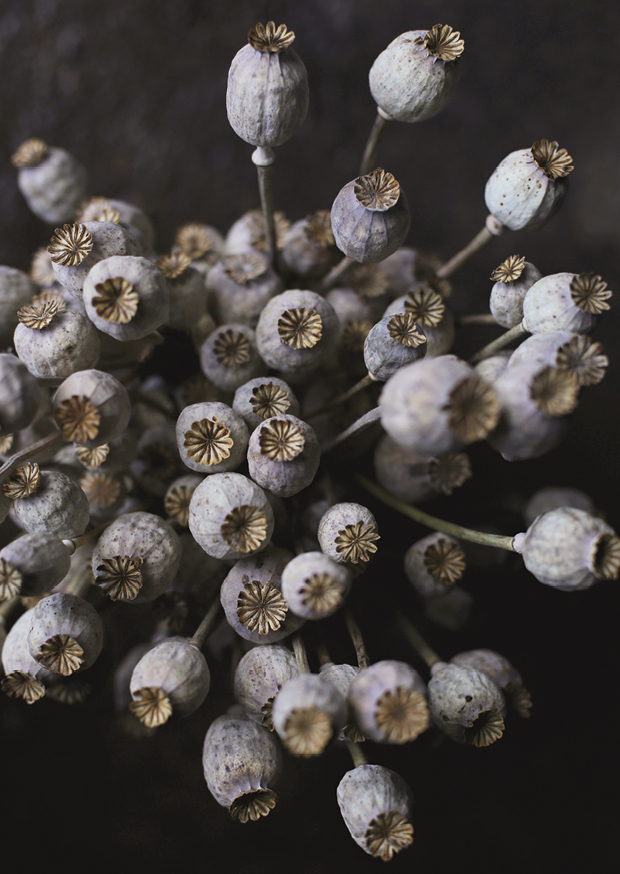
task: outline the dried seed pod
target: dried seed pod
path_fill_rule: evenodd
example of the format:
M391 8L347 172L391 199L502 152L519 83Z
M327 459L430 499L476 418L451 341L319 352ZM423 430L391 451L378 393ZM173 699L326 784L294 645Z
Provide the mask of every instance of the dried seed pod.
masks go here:
M401 744L415 740L430 724L429 711L426 699L426 687L418 672L402 661L384 660L362 669L349 687L348 701L355 724L366 737L378 743Z
M409 247L403 246L392 255L382 261L380 267L381 273L386 282L386 292L391 300L406 295L409 291L417 289L422 284L429 284L444 297L448 297L451 293L451 284L449 280L437 278L436 273L442 262L436 255L428 253Z
M87 181L87 173L83 166L66 150L44 144L45 148L31 149L25 148L36 141L30 140L22 144L13 157L14 163L19 169L17 183L31 211L42 220L51 224L56 224L74 219L84 198Z
M600 276L590 273L575 274L569 273L559 273L543 277L528 290L523 302L523 325L526 330L533 334L545 331L568 331L587 334L596 323L597 315L611 308L608 301L612 293Z
M5 675L0 685L2 689L9 697L22 698L28 704L34 703L45 695L45 687L42 680L49 672L37 661L30 654L27 640L34 607L21 615L13 625L9 631L2 647L2 663Z
M29 533L50 533L61 539L69 539L81 535L86 529L90 520L88 499L80 487L64 473L55 471L41 471L39 485L33 492L16 500L14 507L15 516L20 526Z
M234 391L249 380L263 374L266 368L257 349L255 331L248 326L236 323L220 325L202 344L199 352L202 371L214 385L227 391Z
M567 190L566 176L573 170L570 156L553 141L542 140L534 143L531 148L515 151L502 160L486 183L485 192L486 206L493 217L510 230L534 229L543 225L557 210Z
M322 754L332 738L338 735L345 725L347 716L347 708L345 699L336 687L319 675L309 674L301 674L284 683L273 704L273 721L274 727L288 752L294 755L308 757Z
M37 378L63 379L78 371L93 368L99 361L101 344L95 327L85 315L70 309L56 310L51 320L39 330L24 323L17 325L14 336L15 350L30 372ZM39 314L49 303L31 307Z
M192 496L196 488L202 481L203 477L194 474L190 474L178 478L173 481L168 488L164 497L164 508L169 519L176 522L183 527L187 527L189 518L189 507Z
M112 519L123 509L127 498L127 490L124 478L115 476L104 471L95 469L87 471L80 477L79 486L87 497L90 511L91 521L98 523Z
M150 493L163 497L169 484L183 469L180 460L176 441L175 426L171 421L165 424L148 427L143 433L138 443L137 459L131 464L131 473L143 488Z
M438 357L447 353L452 347L455 336L455 324L452 312L446 305L442 297L426 283L422 283L405 295L397 298L386 308L382 318L399 314L410 313L423 332L426 338L426 348L425 357Z
M127 428L131 412L131 405L126 388L109 373L94 369L77 372L69 376L59 387L54 396L53 402L55 419L65 439L93 448L114 440Z
M258 377L247 382L236 390L232 406L233 410L241 416L251 432L266 419L287 413L293 416L299 416L299 403L291 388L284 380L273 377Z
M424 614L427 619L445 629L449 631L459 631L466 627L469 623L473 607L474 600L471 594L455 584L446 594L424 600Z
M84 283L89 272L99 262L114 256L137 256L142 254L140 247L130 232L119 225L109 222L93 222L70 226L69 228L80 228L87 237L90 248L85 245L78 249L63 240L58 248L58 257L62 260L53 262L53 268L58 282L67 289L77 298L82 299ZM73 256L74 251L78 253L79 258Z
M272 645L255 646L242 657L235 671L234 684L234 695L250 718L259 723L269 730L273 732L272 709L275 698L286 681L300 674L294 654L284 646Z
M343 187L334 201L331 211L332 229L337 247L347 256L358 263L378 262L392 254L403 244L409 230L410 222L409 210L405 194L392 174L378 168L367 175L358 177Z
M71 562L69 552L60 539L53 535L45 533L34 533L21 536L5 546L0 552L0 561L9 566L17 571L21 576L21 588L19 594L23 597L32 597L48 593L67 576Z
M268 814L275 806L277 799L275 792L270 788L277 779L281 766L281 756L277 740L271 732L247 718L240 718L227 714L213 721L206 735L203 750L203 765L205 779L210 792L220 805L228 808L232 817L240 822L255 821Z
M548 365L572 373L580 386L597 384L604 376L609 362L607 356L602 353L601 343L593 343L588 336L567 331L545 331L528 337L511 355L508 363L510 367L526 362L533 362L540 366Z
M357 503L345 502L335 504L328 509L321 519L318 530L318 538L322 551L337 563L347 562L354 565L361 564L362 567L369 562L372 556L377 550L377 542L380 538L377 529L376 519L369 509Z
M363 348L363 342L370 327L381 317L385 304L384 294L374 297L363 296L352 287L337 287L329 291L325 298L334 308L340 324L339 340L341 350L362 352ZM361 332L359 328L350 328L354 325L360 326L364 324L368 325L359 342ZM380 269L373 265L374 270Z
M81 205L79 216L80 222L101 221L112 221L112 217L119 220L113 222L127 229L145 251L152 251L155 241L155 228L150 218L138 207L131 203L113 198L94 197L89 201Z
M321 552L305 552L298 555L287 564L282 575L282 592L293 613L306 619L313 620L322 619L332 615L342 606L348 594L351 583L351 577L346 567L336 562Z
M176 423L176 437L179 454L184 464L191 469L205 474L218 473L236 469L245 458L250 433L243 419L226 404L212 402L191 405L182 411Z
M256 251L263 253L268 252L268 246L262 209L248 211L230 227L225 242L225 252L229 255ZM278 251L283 248L285 236L290 228L290 222L282 212L276 211L274 215L276 234L276 244Z
M0 353L0 429L4 437L8 432L12 434L29 426L39 415L44 399L40 386L24 364L16 356L6 353Z
M175 233L173 252L180 251L191 259L191 265L206 277L211 268L221 257L224 251L224 239L221 233L212 226L196 222L190 222L179 227Z
M38 602L33 611L28 634L28 645L31 656L48 670L67 676L77 670L85 670L93 665L100 653L103 645L103 625L96 610L90 603L75 595L66 593L58 593L42 599Z
M524 534L517 535L514 542L515 550L521 553L526 568L541 582L564 591L574 591L588 588L600 579L617 579L620 572L620 541L612 527L601 519L577 508L561 507L538 516Z
M226 256L210 270L206 284L211 309L217 323L230 323L243 324L255 328L262 310L270 299L284 290L282 281L269 265L267 258L262 254L253 252Z
M572 487L547 487L534 492L523 511L523 515L526 525L529 527L539 515L563 507L570 507L585 511L593 516L597 514L593 500L585 493Z
M495 681L486 673L473 667L450 664L439 662L431 670L432 675L428 685L428 697L431 716L436 726L441 732L457 742L482 747L492 744L503 735L506 710L504 695Z
M508 350L501 350L498 354L482 360L475 365L475 370L488 384L493 385L496 380L501 376L508 366L511 358L511 352Z
M406 551L404 562L405 574L421 597L430 598L446 594L457 580L461 579L465 569L465 555L456 539L439 532L434 532L415 543Z
M523 318L523 301L531 286L543 277L540 271L532 264L521 257L515 255L508 258L492 272L491 277L495 282L491 291L489 307L496 322L506 328L512 328L521 322Z
M207 553L215 558L232 559L242 558L264 549L269 543L273 529L274 521L272 508L263 490L244 475L234 473L209 475L196 489L190 502L189 528L194 538Z
M256 428L250 437L247 454L249 473L253 480L272 494L284 498L293 496L308 486L314 478L320 464L320 447L314 431L310 425L294 416L285 414L267 419Z
M206 608L210 606L230 568L228 564L205 553L189 532L181 532L179 536L182 548L181 561L169 592Z
M364 343L364 361L369 374L376 380L385 381L399 368L422 358L426 352L426 337L423 328L416 323L412 314L407 312L383 317L369 332Z
M125 431L112 441L93 447L74 445L75 456L83 467L97 469L107 473L116 473L128 469L137 456L138 444L134 434L130 429Z
M523 717L529 717L532 704L531 696L523 684L522 677L505 656L489 649L476 649L457 654L451 659L449 663L464 666L471 666L488 674L502 690L509 704Z
M17 313L20 308L30 303L32 299L37 293L37 287L27 274L20 270L6 266L0 266L0 348L5 349L11 342L14 331L18 324L18 318Z
M333 683L343 697L347 700L351 682L356 678L360 671L358 667L347 664L334 664L330 662L321 666L320 671L320 676L328 682ZM345 725L338 736L338 740L349 740L355 743L363 742L366 738L359 730L351 719Z
M169 299L169 310L168 325L175 329L184 331L191 334L204 324L204 320L209 318L206 311L207 301L207 295L204 274L193 266L190 257L177 249L168 256L163 256L157 259L157 266L165 277Z
M395 854L410 846L413 841L413 828L410 822L411 817L412 795L410 788L398 774L382 766L371 764L363 764L345 774L337 787L337 799L345 824L354 840L367 854L385 861L390 861Z
M298 275L309 278L319 278L326 274L332 266L336 264L340 258L332 232L330 214L328 210L320 210L294 223L286 235L282 252L283 259L288 268Z
M463 453L447 453L432 457L404 449L388 435L384 434L377 445L374 454L374 467L377 481L392 494L406 501L414 503L429 499L444 494L449 495L457 488L461 487L472 475L471 467L468 456Z

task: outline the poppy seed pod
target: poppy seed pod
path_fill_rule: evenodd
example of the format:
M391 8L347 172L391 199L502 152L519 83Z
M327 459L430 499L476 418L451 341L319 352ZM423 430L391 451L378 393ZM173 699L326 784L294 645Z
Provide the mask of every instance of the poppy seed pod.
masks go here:
M426 599L424 603L424 614L427 619L441 627L450 631L459 631L468 625L471 616L474 600L471 594L457 585L453 585L446 594Z
M206 278L212 266L217 263L222 256L224 249L224 240L222 234L212 226L196 222L189 222L179 227L176 232L172 249L173 253L180 251L191 259L191 266L197 270Z
M502 350L498 354L482 360L475 365L475 369L484 380L489 384L493 385L496 380L501 376L508 366L511 358L511 353L507 350Z
M81 535L87 527L90 520L88 499L82 489L64 473L57 471L41 471L39 477L39 482L32 491L15 500L14 507L15 517L21 527L29 533L50 533L61 539L69 539Z
M422 358L426 352L426 339L424 331L415 321L412 314L406 312L385 317L371 328L364 343L364 361L369 374L376 380L386 381L398 368Z
M593 516L596 515L596 508L590 496L580 490L570 487L546 487L534 493L523 510L523 516L528 528L539 515L562 507L570 507L582 510Z
M577 508L561 507L538 516L524 534L517 535L514 541L514 549L521 554L526 568L541 582L564 591L575 591L588 588L600 579L617 579L620 572L620 541L612 527L601 519Z
M66 440L93 448L113 440L121 434L128 426L131 413L131 405L128 393L124 385L107 372L93 369L76 372L65 379L56 392L53 399L54 417Z
M270 299L284 290L282 281L269 265L267 258L259 253L246 253L226 256L210 270L206 284L211 310L217 323L232 323L245 324L255 328L262 310Z
M219 326L201 345L199 354L202 372L215 386L226 391L234 391L249 380L263 374L266 368L257 348L255 331L247 325L232 323Z
M283 260L289 269L300 276L311 278L319 278L326 274L332 266L336 264L340 257L334 241L329 210L320 210L294 223L286 235L282 252Z
M291 388L284 380L273 377L258 377L247 382L236 390L232 406L233 410L243 418L251 432L266 419L287 413L293 416L299 416L299 403Z
M523 317L523 301L527 292L532 285L541 279L542 275L536 267L521 256L514 255L508 257L491 275L491 279L495 281L491 291L490 300L490 310L496 322L506 328L511 328L519 324Z
M173 520L183 527L187 527L189 518L189 505L192 495L196 488L202 481L203 477L196 474L189 474L178 478L173 481L168 488L164 497L164 506L168 520Z
M447 306L438 292L425 282L412 289L405 295L397 298L384 310L383 318L397 314L409 313L422 330L426 338L425 357L437 357L448 352L452 346L455 336L455 325L453 313Z
M322 665L320 669L320 676L334 685L347 701L350 684L360 672L360 667L347 664L334 664L330 662ZM363 742L366 738L359 730L353 721L349 721L343 728L338 736L338 740L349 740L355 743Z
M145 251L152 251L155 241L155 231L153 223L143 210L131 203L113 198L94 197L82 206L79 213L79 220L83 222L108 220L120 225L128 230Z
M363 567L370 561L372 555L377 552L377 542L380 538L375 517L368 508L354 502L341 502L330 507L321 518L317 534L321 550L336 563L344 562Z
M19 315L20 321L14 333L14 346L19 357L35 377L46 379L63 379L78 371L92 368L99 362L101 343L95 327L85 314L66 308L61 298L52 298L48 301L29 305L21 309Z
M233 60L229 71L226 101L228 120L236 134L244 141L259 147L274 147L282 144L295 134L304 122L308 110L309 94L306 68L299 57L290 47L296 35L283 24L276 28L273 21L266 25L258 24L248 33L248 44L239 51Z
M528 290L523 302L523 327L532 334L547 331L569 331L579 333L588 333L596 323L598 314L610 309L609 299L612 293L600 276L590 273L575 274L569 273L559 273L543 277Z
M87 173L83 166L66 150L56 147L51 147L39 139L31 139L24 142L12 156L12 162L18 169L18 186L32 212L39 218L51 224L72 220L76 215L81 204L84 200L87 181Z
M228 406L217 402L188 405L181 413L176 422L176 438L179 454L184 464L192 470L205 474L216 473L233 470L238 467L245 458L249 437L249 431L243 419Z
M602 352L601 343L593 343L588 336L567 331L545 331L529 337L516 348L510 357L508 366L512 367L525 362L534 362L541 366L547 365L572 373L580 386L597 384L604 377L609 360Z
M89 272L99 261L115 256L137 256L142 254L139 246L130 232L116 224L109 222L88 222L84 223L65 224L62 228L56 228L48 250L52 256L53 268L58 282L78 298L82 298L84 283Z
M329 617L342 606L348 594L351 584L350 575L347 568L320 552L305 552L298 555L287 564L282 575L282 592L293 613L306 619L315 620Z
M511 230L534 229L543 225L557 210L566 192L568 184L566 177L573 169L572 160L565 149L560 149L557 142L543 139L534 143L532 148L515 151L502 160L486 183L485 192L485 201L490 214L500 223Z
M433 532L415 543L407 550L404 560L404 569L407 577L421 597L428 598L446 594L455 582L461 578L465 569L465 555L456 539L440 532Z
M268 245L262 208L245 212L230 228L226 236L224 250L226 255L238 254L250 252L258 252L263 254L268 251ZM281 210L274 213L274 219L276 234L276 246L279 251L283 248L285 236L291 226L290 222Z
M428 697L430 710L433 721L441 732L457 742L482 747L490 745L502 736L504 729L504 719L506 711L505 701L502 691L493 679L485 672L469 666L460 666L438 662L431 670L432 675L428 685Z
M234 694L236 699L243 707L250 718L273 731L272 711L274 699L285 682L300 674L294 654L284 646L266 645L255 647L244 655L236 668L234 680Z
M319 675L305 673L291 679L286 682L276 697L273 706L273 725L286 749L293 755L308 757L322 754L332 737L337 736L346 723L347 713L346 701L336 686Z
M35 378L29 371L23 362L14 355L6 353L0 353L0 428L3 435L12 434L29 426L38 416L44 397L40 387Z
M381 261L396 251L403 243L409 230L410 218L407 200L403 190L392 174L378 168L367 175L358 177L344 186L334 200L331 211L332 229L337 247L348 257L360 263Z
M490 675L501 689L510 705L524 718L529 717L532 704L531 696L523 684L521 675L513 666L506 657L489 649L475 649L458 654L449 660L451 664L471 666L485 672Z
M431 457L404 449L388 435L384 434L377 444L374 455L374 467L377 481L392 494L408 502L414 503L444 494L452 494L453 490L463 485L472 475L471 467L468 456L463 453L446 453Z
M383 660L361 670L349 686L348 701L355 724L366 737L379 743L403 744L414 740L427 729L430 723L429 711L426 699L426 686L418 673L406 663L393 660Z
M2 582L1 588L5 596L2 600L7 600L19 594L23 597L42 595L49 592L64 579L69 570L71 562L69 551L59 538L51 534L43 533L31 533L17 538L0 550L0 578Z
M18 269L6 266L0 266L0 348L4 348L10 344L13 333L18 324L18 318L17 313L20 308L31 303L32 299L38 292L37 286L26 273Z
M308 486L312 482L320 464L320 447L313 428L304 421L294 416L285 414L267 419L255 429L249 439L247 456L249 473L253 480L274 495L285 498L293 496Z
M436 256L411 247L403 246L392 255L381 262L380 270L387 284L386 293L392 300L405 295L410 291L416 289L421 285L430 283L443 297L448 297L451 292L451 283L446 279L441 279L436 276L437 269L441 266L441 262Z
M363 764L345 774L337 788L337 799L345 824L356 843L368 854L383 861L390 861L394 855L413 843L413 828L411 824L412 791L401 776L381 765Z
M232 818L244 823L249 820L254 821L268 814L275 806L277 799L275 792L270 788L280 774L281 756L278 743L273 734L250 719L236 717L228 714L218 718L212 722L206 735L203 750L203 766L205 779L210 792L220 805L228 808Z
M33 658L49 670L66 676L78 670L86 670L96 661L103 647L103 625L97 612L91 604L78 596L67 593L58 593L42 599L38 602L33 611L28 634L28 647Z
M49 673L30 653L27 640L34 607L21 615L9 630L1 650L3 667L6 675L2 680L0 686L9 697L22 698L28 704L34 703L45 695L45 687L42 681Z

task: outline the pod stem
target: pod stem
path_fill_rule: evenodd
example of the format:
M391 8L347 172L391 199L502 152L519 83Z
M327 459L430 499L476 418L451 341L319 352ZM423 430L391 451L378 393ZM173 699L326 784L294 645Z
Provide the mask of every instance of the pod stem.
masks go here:
M331 269L322 280L319 286L319 291L324 292L334 287L351 266L357 262L347 256L344 256L342 260Z
M206 639L213 628L218 617L221 607L219 596L213 603L202 620L194 635L190 639L190 644L201 649Z
M56 432L21 450L8 458L6 462L0 467L0 483L4 482L17 467L23 462L36 455L41 451L52 447L63 441L63 436L61 432Z
M435 530L441 531L460 539L504 549L510 551L517 551L513 545L514 537L476 531L448 521L432 516L416 507L398 499L368 478L360 474L356 474L355 479L368 491L385 504L397 510L420 524Z
M366 175L376 168L376 163L379 147L387 130L388 120L382 116L378 111L377 113L364 152L360 168L360 175Z
M271 267L276 267L277 240L276 236L272 180L272 165L276 155L271 148L258 147L252 155L252 159L257 167L259 192L265 227L269 262Z
M469 243L436 271L436 275L440 278L448 278L460 268L469 258L488 244L493 237L499 235L504 230L504 226L491 216L488 216L485 225Z
M457 326L463 326L471 324L480 325L496 325L498 324L494 317L491 313L480 313L476 314L472 314L459 317L456 321Z
M402 631L413 648L421 659L425 662L429 669L435 664L444 660L429 646L416 627L410 620L399 612L397 612L397 621Z
M477 352L470 360L473 365L492 356L527 331L521 321L519 324L509 329L493 341Z
M101 533L111 525L114 520L113 518L93 528L74 538L63 540L63 543L68 550L70 555L74 554L76 550L87 543L91 540L98 537Z
M344 611L344 616L348 632L355 649L358 665L360 669L368 667L370 663L361 632L349 608Z
M320 666L331 664L332 660L328 649L325 643L321 642L316 645L317 654L319 661Z
M370 427L380 419L380 407L376 407L371 410L358 419L344 431L326 443L322 448L324 454L328 452L358 432L362 432Z
M359 744L347 739L346 742L347 747L352 759L354 767L356 768L362 765L369 764L362 749Z
M310 418L322 414L343 403L368 386L377 381L369 374L368 374L360 380L349 389L328 402L321 407L306 414L306 418Z
M293 648L298 668L301 674L310 674L310 669L306 649L300 633L299 632L293 636L292 641Z

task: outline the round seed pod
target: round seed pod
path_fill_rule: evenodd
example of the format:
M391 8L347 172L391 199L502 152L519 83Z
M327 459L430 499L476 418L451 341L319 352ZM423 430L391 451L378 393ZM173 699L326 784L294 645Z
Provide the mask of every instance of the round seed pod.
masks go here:
M244 461L249 439L249 432L244 420L226 404L212 402L192 405L182 411L176 423L176 438L179 454L184 464L191 469L205 474L218 473L235 469Z
M535 519L524 534L517 535L514 542L514 548L521 553L526 568L541 582L564 591L574 591L588 588L600 579L617 579L620 572L620 540L611 527L601 519L577 508L562 507L543 514Z
M213 721L207 732L203 748L203 766L205 779L210 792L220 805L228 808L232 818L244 823L250 820L255 821L268 814L275 807L277 796L270 787L277 780L281 766L281 754L274 734L249 719L226 714Z
M390 299L395 299L402 296L424 284L429 284L444 297L448 297L451 292L451 284L449 280L438 278L435 271L441 266L441 261L435 256L410 247L403 246L380 264L381 273L386 282L386 292Z
M138 207L128 202L112 198L94 197L81 207L79 217L80 222L99 221L111 221L127 229L145 251L152 251L155 241L155 228L150 218Z
M600 343L593 343L587 336L566 331L545 331L528 337L510 356L509 367L528 362L535 363L540 366L548 365L573 374L580 386L597 384L604 377L608 363L608 357L602 354L602 347Z
M37 286L26 273L18 269L6 266L0 266L0 348L5 349L11 342L14 331L18 324L18 318L17 313L20 308L31 303L32 299L38 292Z
M426 350L426 338L423 330L415 321L411 313L406 312L385 317L371 328L364 343L364 361L369 374L374 380L385 381L401 367L424 357Z
M182 468L176 443L175 425L168 421L165 425L157 425L147 428L143 433L138 443L137 459L131 464L131 473L143 488L150 493L163 497L167 489L167 485L181 472Z
M318 530L318 538L321 550L335 562L366 565L377 550L376 541L380 539L377 529L376 519L369 509L359 504L350 502L343 502L332 505L321 519Z
M493 385L496 380L507 368L512 355L509 350L503 350L499 353L484 360L475 365L476 372L489 384Z
M266 368L257 349L255 331L247 325L233 323L219 326L202 344L199 351L201 368L206 377L216 386L227 391L234 391L249 380L263 374Z
M47 533L55 535L60 539L70 539L84 533L90 520L88 499L80 487L64 473L55 471L40 471L38 484L34 490L15 500L13 509L19 525L29 533Z
M67 593L58 593L39 600L33 611L28 634L28 645L31 656L48 670L67 676L80 669L85 670L93 665L103 648L103 625L97 612L91 604L78 596Z
M43 666L30 655L27 639L34 607L21 615L9 630L1 650L2 656L2 663L5 675L0 684L0 688L10 697L21 698L28 704L34 703L45 695L44 677L49 673Z
M490 301L490 310L496 322L506 328L511 328L519 324L523 318L523 301L527 292L534 283L541 279L542 275L536 267L521 256L511 255L491 273L491 279L496 281L491 290Z
M430 458L426 455L404 449L388 435L384 434L377 444L374 455L374 467L377 481L392 494L406 501L414 503L444 494L451 495L454 489L462 486L472 475L471 467L468 456L463 453L445 453Z
M32 374L38 378L63 379L78 371L93 368L99 361L101 344L96 329L85 315L70 309L65 309L64 300L60 306L55 300L45 303L28 305L21 310L20 321L14 333L14 344L17 354Z
M346 773L337 787L337 799L345 824L354 840L367 854L389 862L395 854L410 846L413 841L413 828L410 822L411 817L412 793L409 787L398 774L382 766L371 764L363 764Z
M84 283L89 272L99 261L118 255L136 256L142 254L139 245L129 231L116 224L104 221L80 223L65 225L54 232L49 249L52 256L53 268L58 282L78 298L82 298Z
M206 284L212 312L218 324L231 323L244 324L255 328L262 310L270 299L284 290L282 281L269 265L267 258L258 252L224 256L210 271Z
M289 269L300 276L308 278L319 278L326 274L332 266L336 264L340 258L335 242L331 226L330 214L328 210L320 210L294 223L286 235L282 252L283 260Z
M221 233L212 226L196 222L190 222L179 227L175 233L173 253L179 251L186 255L190 258L192 266L206 277L212 266L222 257L224 250L224 239Z
M55 393L53 401L54 417L65 439L93 448L114 440L127 428L131 413L131 405L128 393L125 387L109 373L94 369L78 371L66 378Z
M134 669L130 683L130 689L133 701L128 707L148 728L163 725L173 713L186 716L196 711L207 696L210 685L210 672L206 661L199 648L183 637L172 637L162 641L145 653Z
M127 497L127 489L125 478L116 476L101 470L94 469L84 472L79 480L79 486L87 498L92 522L99 523L112 519L120 512L125 512L124 507Z
M461 578L465 570L465 555L456 539L440 532L434 532L415 543L406 551L404 562L405 574L421 597L430 598L446 594L457 580Z
M320 447L314 431L310 425L294 416L285 414L267 419L256 428L250 437L247 454L249 473L253 480L276 496L285 498L293 496L305 488L312 482L320 464Z
M351 682L356 678L360 671L358 667L347 664L334 664L330 662L321 666L320 671L320 676L328 682L332 683L338 690L346 701L348 698L348 694ZM363 742L366 738L359 730L353 721L349 720L344 726L337 739L341 741L345 740L349 740L355 743Z
M269 644L279 641L300 628L305 620L289 612L289 606L282 593L282 572L293 556L287 549L269 547L256 556L242 559L230 570L221 587L220 598L229 624L241 637L254 643Z
M230 227L225 242L225 253L229 255L255 251L265 253L269 250L262 209L248 211ZM282 212L276 211L274 215L276 234L276 247L278 251L282 250L286 234L290 228L290 222Z
M113 677L113 685L114 705L117 713L121 713L127 710L133 699L130 692L130 683L133 670L140 660L155 644L150 642L139 644L130 649L116 666Z
M369 80L371 93L379 108L380 115L389 120L396 120L411 123L431 117L440 111L453 96L458 79L458 68L457 59L464 51L464 42L450 26L437 24L429 30L409 31L398 36L376 59L370 71Z
M260 424L267 419L287 413L293 416L299 416L299 403L291 388L284 380L274 377L258 377L247 382L236 390L232 406L233 410L241 416L251 432Z
M424 600L424 614L427 619L445 629L449 631L458 631L466 627L469 623L473 607L474 600L471 594L455 584L446 594Z
M276 697L273 706L273 721L274 727L288 752L293 755L307 757L321 755L332 738L338 735L345 725L347 717L347 708L345 699L333 683L327 681L319 675L309 674L301 674L286 682Z
M178 535L167 522L152 513L142 512L131 512L119 516L100 536L93 552L92 565L95 581L112 600L124 599L139 602L152 601L164 592L173 581L181 559L181 547Z
M347 568L320 552L306 552L298 555L287 564L282 575L282 592L292 612L305 619L314 620L326 618L336 612L344 603L349 592L351 579Z
M586 334L596 323L598 314L610 308L608 301L612 294L601 277L591 273L574 274L570 273L559 273L543 277L531 287L524 298L523 307L523 324L525 329L533 334L543 331L568 331Z
M593 500L585 493L572 487L546 487L535 492L527 503L523 512L525 523L529 527L539 515L563 507L570 507L584 511L593 516L597 514Z
M348 701L356 725L367 738L379 743L402 744L414 740L427 729L430 723L428 706L426 700L426 687L418 672L402 661L384 660L362 669L349 686Z
M300 675L294 654L284 646L265 645L254 647L242 657L235 671L234 684L234 694L236 699L251 719L261 724L270 731L274 730L272 718L272 709L275 698L284 684L291 678Z
M191 333L201 325L206 316L207 295L204 274L192 265L190 257L182 252L177 251L167 256L163 256L157 259L157 267L165 278L168 291L169 305L169 314L166 318L169 326L175 329Z
M455 333L454 317L451 311L446 305L439 292L424 282L404 295L395 299L385 310L383 318L404 313L410 313L423 332L426 338L426 348L425 357L436 357L446 354L450 349L454 341Z
M194 538L206 552L214 558L229 559L239 559L260 551L268 545L273 531L274 522L273 511L264 491L244 475L234 473L210 475L197 487L190 501L189 528Z
M32 139L24 142L12 157L13 164L19 169L17 183L19 188L32 212L39 218L51 224L72 220L77 213L80 205L85 199L87 176L86 170L70 153L63 149L49 146L41 140Z
M463 666L439 662L431 668L431 678L428 685L428 699L431 716L434 723L441 732L457 742L482 747L492 744L503 735L506 710L504 695L494 680L485 672L469 666Z
M332 229L337 247L348 257L360 263L380 261L392 254L403 244L409 230L410 222L409 210L405 194L392 174L378 168L367 175L358 177L343 187L334 201L331 211Z
M128 429L108 443L102 444L93 448L76 444L73 447L75 457L80 465L88 469L96 469L111 474L128 469L137 456L138 448L138 442L133 432Z
M386 432L405 449L430 456L459 449L465 444L485 438L496 426L500 413L500 404L494 392L470 366L451 354L435 358L426 358L403 367L394 373L387 382L380 396L381 422Z
M163 274L151 261L143 257L126 255L116 255L104 259L95 264L84 281L83 298L88 317L99 330L118 340L124 341L141 339L166 323L169 315L169 300L168 287Z
M17 432L29 426L39 415L44 399L41 389L35 378L26 367L16 356L6 353L0 353L0 429L3 436Z
M505 656L489 649L475 649L458 654L451 659L449 663L464 666L470 666L483 671L493 678L504 694L509 704L524 718L529 717L532 704L531 696L523 684L522 677Z
M567 190L566 176L573 170L572 160L565 149L560 149L557 142L542 140L534 143L531 148L514 151L502 160L486 183L485 192L486 206L493 217L510 230L534 229L543 225L557 210Z
M281 24L277 29L272 21L266 25L258 24L248 33L248 44L235 55L229 71L226 99L226 106L229 123L237 135L246 142L258 147L273 147L281 145L296 133L303 123L307 114L309 95L306 68L296 53L290 47L296 35Z
M314 292L294 289L286 291L270 300L261 313L256 330L256 342L260 355L268 367L281 371L287 379L291 376L304 375L317 369L330 355L336 346L339 329L338 318L332 306L323 298Z
M64 579L69 570L71 561L69 552L63 543L55 535L44 533L34 533L21 536L5 546L0 552L0 576L6 600L19 594L23 597L39 596L49 592Z
M175 522L183 527L187 527L189 519L189 505L193 494L196 488L202 481L204 477L194 474L190 474L177 478L171 483L166 492L164 498L164 506L168 519Z
M339 337L341 350L350 351L362 351L363 345L363 339L372 326L381 316L383 310L384 296L370 297L361 296L353 287L332 288L325 297L334 309L338 318L340 325ZM358 342L362 339L361 346Z

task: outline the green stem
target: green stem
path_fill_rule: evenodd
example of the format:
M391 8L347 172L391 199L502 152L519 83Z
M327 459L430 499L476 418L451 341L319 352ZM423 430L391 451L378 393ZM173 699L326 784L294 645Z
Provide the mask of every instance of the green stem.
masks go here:
M219 596L211 606L194 634L190 640L190 644L201 649L207 637L211 631L219 614L221 607Z
M406 637L413 648L430 669L434 664L444 661L427 643L413 623L399 612L397 612L397 621Z
M369 764L360 745L350 740L346 740L346 744L352 759L354 767L359 767L360 765Z
M481 313L477 314L465 315L457 318L457 326L462 326L471 324L488 325L486 324L494 325L498 324L494 317L491 313Z
M471 358L471 363L475 364L492 356L523 334L527 332L522 322L517 325L507 330L499 337L484 347Z
M387 129L388 122L378 111L366 145L360 168L360 175L366 175L376 168L376 162L379 147Z

